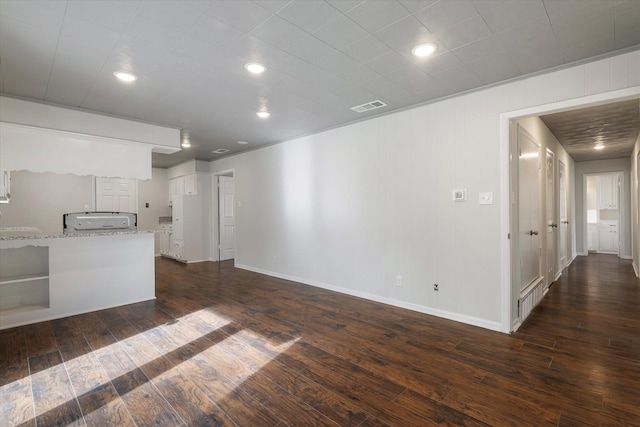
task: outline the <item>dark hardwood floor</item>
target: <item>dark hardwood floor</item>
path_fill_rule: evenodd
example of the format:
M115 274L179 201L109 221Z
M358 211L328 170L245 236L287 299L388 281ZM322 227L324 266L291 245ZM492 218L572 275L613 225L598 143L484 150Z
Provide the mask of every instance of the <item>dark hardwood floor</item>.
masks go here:
M0 331L0 425L47 426L51 425L140 426L146 425L295 426L351 426L506 425L517 426L640 425L640 282L634 275L630 263L612 256L596 255L577 258L517 333L511 336L237 269L230 262L184 265L163 259L157 259L157 300L68 318Z

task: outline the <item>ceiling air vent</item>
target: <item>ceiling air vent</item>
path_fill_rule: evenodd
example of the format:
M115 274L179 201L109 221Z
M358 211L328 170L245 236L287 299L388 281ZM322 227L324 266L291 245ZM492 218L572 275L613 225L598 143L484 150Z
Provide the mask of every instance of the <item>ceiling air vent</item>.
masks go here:
M352 110L356 112L361 113L379 108L386 106L387 104L379 100L376 100L371 102L359 105L360 106L351 107L351 111Z
M213 150L212 153L217 154L223 154L229 151L230 150L226 149L220 148L222 149Z

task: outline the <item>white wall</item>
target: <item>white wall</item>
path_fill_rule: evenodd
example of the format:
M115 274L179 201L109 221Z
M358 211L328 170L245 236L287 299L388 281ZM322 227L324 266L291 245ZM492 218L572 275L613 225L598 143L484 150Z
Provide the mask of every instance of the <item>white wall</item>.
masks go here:
M501 114L527 108L640 85L640 51L526 79L358 123L212 162L212 172L235 169L237 200L242 204L237 210L236 262L237 266L373 299L497 330L510 331L510 320L505 313L503 277L509 268L504 251L508 244L505 226L508 209L508 170L502 144ZM459 188L467 188L468 200L459 204L451 201L451 191ZM493 192L494 205L478 205L478 192ZM396 286L396 275L403 275L403 287ZM440 291L433 292L433 283L440 284Z
M0 226L31 226L36 227L48 234L61 234L63 230L63 213L84 211L86 206L92 206L92 177L68 174L40 173L25 171L11 172L11 203L0 205L1 215L0 220Z
M576 225L577 234L576 241L578 254L586 255L588 252L588 242L584 241L585 220L584 205L584 198L585 194L583 182L583 178L584 174L615 172L623 172L622 184L623 188L620 200L620 208L621 224L619 224L620 250L620 256L624 258L631 258L631 241L630 176L631 162L630 158L595 161L579 162L575 163Z

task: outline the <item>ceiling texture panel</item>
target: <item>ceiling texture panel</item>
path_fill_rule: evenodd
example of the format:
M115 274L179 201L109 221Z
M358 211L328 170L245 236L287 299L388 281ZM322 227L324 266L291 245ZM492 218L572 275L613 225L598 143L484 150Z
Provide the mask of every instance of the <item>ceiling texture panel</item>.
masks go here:
M541 116L542 120L561 143L575 161L586 161L596 159L611 159L631 156L636 141L640 132L640 100L634 99L628 101L620 102ZM598 150L593 148L600 145L604 148Z
M151 0L65 1L0 0L0 93L18 97L181 128L192 146L172 155L153 154L153 166L166 167L191 159L211 160L222 157L211 152L223 147L231 154L324 130L548 69L566 67L578 61L600 58L640 48L640 1L636 0L311 0L157 1ZM587 124L572 115L563 122L563 136L573 148L581 143L575 138L591 138L586 145L593 145L594 126L588 136L576 128L569 132L570 123ZM439 47L432 57L419 59L411 54L412 47L429 41ZM349 108L379 99L388 106L361 114ZM629 137L602 125L600 139L609 143ZM261 62L267 69L262 75L250 75L243 66L251 62ZM129 84L115 80L114 71L135 73L137 80ZM621 155L627 147L620 141L604 155ZM582 159L595 155L591 148L573 152ZM625 126L604 109L603 119ZM591 124L598 121L598 107L589 114ZM262 109L272 114L265 120L255 115ZM634 120L626 113L624 123Z

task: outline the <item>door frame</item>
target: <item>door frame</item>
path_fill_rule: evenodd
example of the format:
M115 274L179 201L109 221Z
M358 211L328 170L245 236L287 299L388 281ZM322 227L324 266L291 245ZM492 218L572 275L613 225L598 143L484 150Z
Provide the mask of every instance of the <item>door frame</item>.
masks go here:
M599 94L586 96L564 101L558 101L527 108L507 112L500 114L500 151L501 155L500 176L500 184L501 250L501 332L509 333L518 329L521 323L518 316L517 305L518 293L513 292L513 262L519 260L519 248L517 243L510 238L517 229L513 230L513 209L515 198L515 191L512 186L518 182L513 179L512 155L511 151L512 143L512 122L529 117L595 106L637 98L640 94L640 85L635 87L622 89ZM575 229L572 229L571 240L575 239ZM571 215L575 213L572 208ZM573 252L569 255L573 257Z
M211 200L212 233L211 246L212 261L220 261L220 229L219 206L219 177L224 176L237 178L235 168L233 168L212 173ZM236 256L234 259L234 266L237 255L237 237L234 242L234 249L236 252ZM235 232L233 236L238 236ZM237 231L237 222L236 224L236 233Z
M622 221L623 203L622 196L624 193L624 171L612 171L610 172L592 172L583 174L583 208L582 206L583 214L583 250L585 255L589 254L588 245L588 233L587 210L587 178L590 176L599 176L614 175L618 176L619 181L618 192L618 219L617 217L618 225L618 250L617 256L621 258L621 245L623 233L625 232L624 225Z

